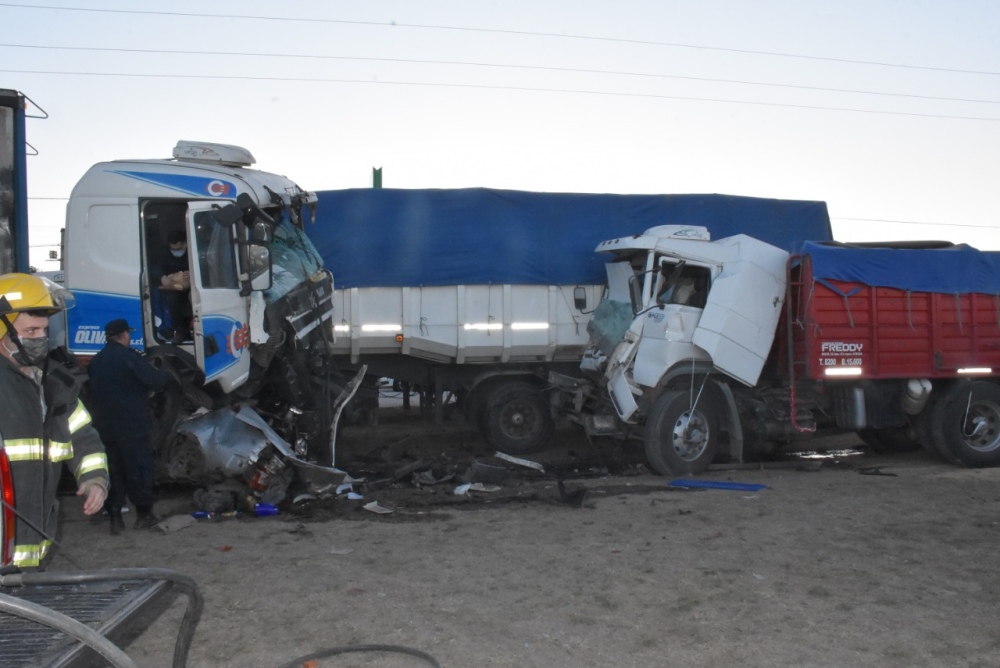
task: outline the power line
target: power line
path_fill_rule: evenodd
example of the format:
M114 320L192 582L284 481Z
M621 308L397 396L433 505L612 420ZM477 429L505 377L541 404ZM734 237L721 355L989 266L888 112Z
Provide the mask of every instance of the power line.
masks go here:
M627 71L480 62L374 57L273 53L125 48L105 47L81 47L0 43L0 47L25 49L154 54L305 59L444 65L560 72L566 73L640 77L783 88L824 92L844 93L928 100L988 104L1000 104L1000 100L973 99L849 89L725 79Z
M218 14L138 10L82 8L0 2L0 6L28 9L37 9L100 13L184 17L203 19L231 19L277 21L303 23L321 23L398 28L427 29L581 40L725 52L748 55L755 55L872 66L942 72L991 76L1000 76L1000 72L938 67L876 61L870 61L799 54L697 45L684 43L618 38L589 35L475 27L334 19L306 17Z
M565 89L519 86L506 86L479 84L347 79L341 78L317 78L217 75L189 75L139 73L85 72L8 69L0 69L4 73L70 76L96 76L163 79L167 78L207 80L272 81L288 83L324 83L440 87L447 88L571 94L703 102L828 111L955 120L998 122L1000 118L876 110L844 107L740 100L692 96L677 96L647 93L614 92L582 89Z

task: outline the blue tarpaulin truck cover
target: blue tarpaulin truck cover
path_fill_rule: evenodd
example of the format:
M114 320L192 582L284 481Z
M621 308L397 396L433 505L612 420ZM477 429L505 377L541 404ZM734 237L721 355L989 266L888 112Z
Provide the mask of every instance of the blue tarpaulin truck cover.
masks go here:
M863 247L839 244L805 243L796 252L809 256L814 277L818 279L830 279L919 292L933 292L950 294L973 293L1000 295L1000 252L981 251L966 245L957 245L943 248L919 249L881 247Z
M742 232L789 251L806 240L831 240L832 236L827 208L824 202L783 200L711 194L643 195L550 193L473 188L469 189L358 189L319 191L316 223L305 228L334 276L337 288L366 287L408 287L471 284L527 284L550 285L600 284L605 281L604 257L593 252L602 240L639 234L654 226L670 224L707 226L714 240Z

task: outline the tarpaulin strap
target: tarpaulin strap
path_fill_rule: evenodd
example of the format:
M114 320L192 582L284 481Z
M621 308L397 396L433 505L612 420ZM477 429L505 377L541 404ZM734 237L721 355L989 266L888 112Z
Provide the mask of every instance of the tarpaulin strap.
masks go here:
M995 314L998 327L1000 327L1000 295L994 295Z
M915 329L913 324L912 315L911 298L912 292L907 289L906 294L908 321L910 329L913 330Z
M852 314L849 305L848 298L860 292L861 288L857 287L845 293L837 287L824 279L816 278L815 281L821 284L842 297L844 301L845 308L847 311L850 325L853 329L855 327Z
M964 334L964 330L962 318L962 312L960 298L960 293L955 293L954 297L955 297L957 317L958 323L959 324L960 332Z
M420 299L419 306L420 317L419 318L419 328L421 335L426 337L430 334L426 323L428 318L423 315L423 285L417 288Z

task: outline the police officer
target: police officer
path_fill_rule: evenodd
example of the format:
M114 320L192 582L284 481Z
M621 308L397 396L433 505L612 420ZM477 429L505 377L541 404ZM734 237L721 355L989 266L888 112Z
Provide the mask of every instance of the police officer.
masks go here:
M70 292L45 278L27 274L13 273L0 276L0 433L4 454L9 461L14 490L14 509L18 515L12 562L21 569L39 568L51 553L58 517L57 491L63 462L67 463L78 484L77 495L84 498L83 511L87 515L99 512L105 499L108 485L107 459L98 434L91 424L91 417L79 399L80 388L75 378L65 367L50 359L47 332L49 317L72 306L73 298Z
M89 364L88 402L94 414L94 421L106 448L111 477L111 487L105 507L110 517L112 536L124 530L122 511L127 497L136 508L135 528L151 528L159 522L153 512L154 458L151 441L151 422L148 396L150 391L163 391L172 380L167 372L153 367L145 357L130 347L132 329L125 319L114 319L105 325L105 346Z

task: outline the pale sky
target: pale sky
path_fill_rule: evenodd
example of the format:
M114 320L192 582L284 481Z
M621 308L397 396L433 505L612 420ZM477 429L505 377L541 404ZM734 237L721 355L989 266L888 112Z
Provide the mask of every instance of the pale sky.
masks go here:
M121 158L166 158L179 138L235 144L249 148L261 169L285 174L310 191L371 186L371 167L382 167L385 187L418 188L488 187L552 192L709 193L826 201L839 241L943 239L1000 251L1000 219L996 205L1000 157L1000 3L995 0L689 0L555 0L457 1L224 0L145 3L124 0L27 2L0 2L0 87L21 90L50 116L27 122L28 140L39 154L28 159L32 265L57 270L58 263L45 260L64 222L65 201L77 179L96 161Z

